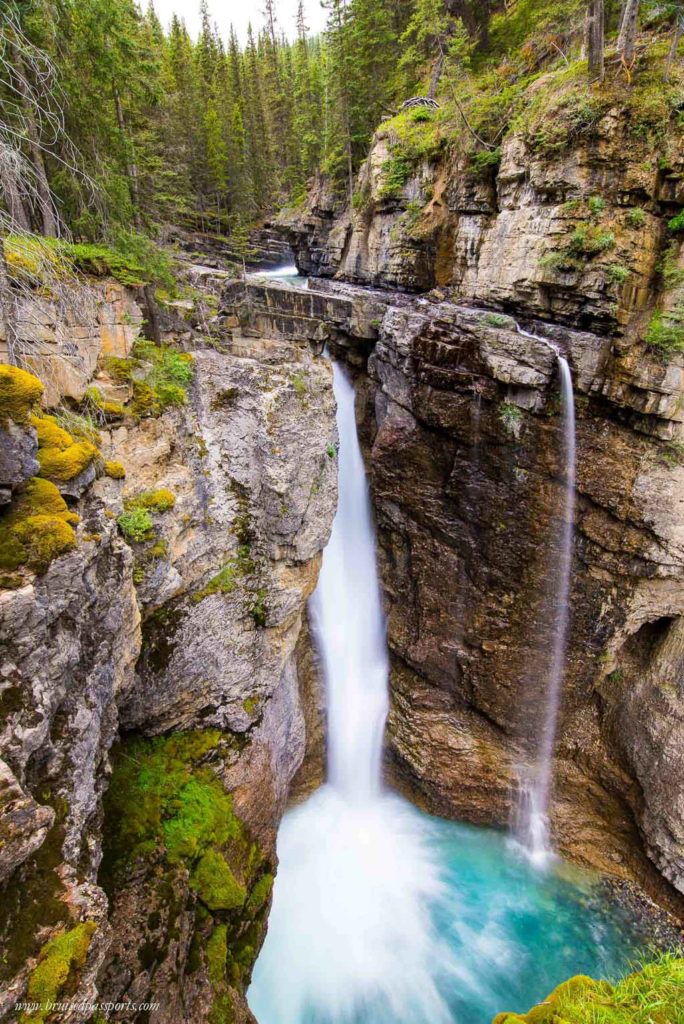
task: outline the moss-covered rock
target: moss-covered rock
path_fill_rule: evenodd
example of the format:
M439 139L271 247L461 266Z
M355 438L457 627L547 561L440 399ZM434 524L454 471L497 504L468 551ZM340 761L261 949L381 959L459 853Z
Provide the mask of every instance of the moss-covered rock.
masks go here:
M118 480L125 478L126 474L125 468L121 462L115 461L107 460L104 467L105 473L108 477Z
M674 1024L684 1020L684 960L667 955L613 985L605 981L597 981L585 976L577 976L562 984L544 1001L525 1014L502 1013L495 1018L493 1024Z
M24 1013L20 1019L20 1024L40 1024L52 1015L52 1006L68 988L70 983L77 980L80 969L84 966L92 938L96 928L95 922L86 921L53 937L43 948L39 956L39 960L29 979L27 991L27 1001L33 1004L37 1004L37 1008Z
M32 408L40 400L44 389L42 383L33 375L15 366L0 364L0 420L10 419L14 422L20 424L28 423Z
M191 875L190 882L191 887L206 906L211 910L232 910L243 906L247 896L245 887L238 882L230 867L223 856L214 849L209 849L200 859Z
M76 546L76 536L72 527L79 522L79 517L70 511L56 486L48 480L35 478L30 481L12 509L0 519L0 570L12 571L24 565L38 573L45 572L52 560Z
M76 440L58 424L53 416L33 414L31 421L37 432L39 446L37 456L41 467L40 475L54 481L65 482L75 479L86 469L98 455L98 448L88 440Z

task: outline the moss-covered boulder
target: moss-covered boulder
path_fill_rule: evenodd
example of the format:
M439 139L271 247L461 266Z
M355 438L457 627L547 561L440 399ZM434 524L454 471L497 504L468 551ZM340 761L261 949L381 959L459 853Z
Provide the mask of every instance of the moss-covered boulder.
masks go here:
M495 1018L493 1024L677 1024L684 1021L684 959L666 955L613 985L605 981L597 981L585 976L577 976L562 984L544 1001L525 1014L502 1013Z
M70 511L56 486L50 481L38 477L29 482L12 509L0 519L0 571L11 572L23 565L39 574L45 572L52 560L75 547L76 537L73 527L79 522L79 517Z
M0 364L0 419L5 421L9 419L18 424L27 424L34 405L39 402L44 390L42 383L32 374L12 365Z

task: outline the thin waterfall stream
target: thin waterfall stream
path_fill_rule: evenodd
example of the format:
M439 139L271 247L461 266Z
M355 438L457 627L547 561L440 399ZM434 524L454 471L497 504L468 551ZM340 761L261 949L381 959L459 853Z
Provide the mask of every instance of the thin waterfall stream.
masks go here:
M551 655L542 674L544 678L543 704L540 717L539 743L531 773L522 773L520 784L519 823L516 836L533 863L538 867L546 867L554 857L549 824L549 805L552 791L554 750L564 681L570 607L570 596L574 534L576 467L576 425L574 393L571 369L568 361L551 342L516 325L520 335L539 341L552 350L557 360L561 389L561 408L562 440L561 444L562 496L559 511L560 526L549 544L552 569L549 575L551 587L547 596L551 607L550 637Z
M316 645L323 665L327 700L328 749L327 782L305 802L285 815L278 835L278 866L267 936L256 966L247 999L259 1024L488 1024L499 1010L525 1011L569 975L582 972L609 978L623 971L643 938L635 921L596 884L596 878L557 861L543 874L511 848L503 833L438 819L423 813L385 787L381 775L383 737L388 705L389 661L376 563L373 516L356 429L353 386L341 366L333 365L339 439L339 505L310 611ZM554 745L550 730L546 749Z

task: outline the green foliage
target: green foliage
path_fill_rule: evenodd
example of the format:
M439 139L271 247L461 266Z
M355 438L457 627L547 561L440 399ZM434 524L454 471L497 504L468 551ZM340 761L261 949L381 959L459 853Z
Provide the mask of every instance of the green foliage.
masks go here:
M646 331L645 340L648 347L667 361L675 355L684 351L684 305L680 304L671 311L656 313L651 320Z
M678 214L669 220L668 227L671 232L676 233L684 231L684 210L681 210Z
M481 319L483 323L489 326L501 328L507 327L510 328L514 326L514 322L511 317L503 314L490 312L483 315Z
M123 408L137 419L157 417L167 409L185 404L193 376L192 356L167 345L156 346L151 342L141 340L136 343L130 358L107 357L104 364L110 375L117 381L129 383L133 390L133 400Z
M590 212L595 217L599 217L605 210L607 205L605 200L603 198L596 196L592 196L586 201Z
M265 588L259 588L251 601L248 609L256 626L262 628L266 626L268 615L268 607L266 601L267 593Z
M40 953L38 963L29 977L26 1000L31 1003L38 1004L38 1008L22 1014L19 1024L41 1024L53 1014L51 1007L56 1002L69 981L75 977L85 964L92 938L97 926L94 921L87 921L57 935L47 942Z
M643 209L636 207L627 211L626 218L627 224L634 229L638 229L644 226L646 222L646 215Z
M594 257L614 247L615 239L613 232L598 227L592 224L581 224L573 231L568 243L568 252L574 257Z
M411 174L411 166L408 160L403 156L392 156L382 165L382 183L379 190L380 199L396 198L401 192Z
M630 276L631 272L629 268L619 264L614 263L607 266L606 271L607 278L614 283L618 285L624 284Z
M209 582L206 586L193 594L191 600L195 603L199 603L206 598L215 594L221 594L226 595L232 593L237 584L238 566L238 560L234 559L225 565Z
M499 418L507 433L518 439L522 427L523 415L519 407L508 402L501 403L499 414Z
M684 1019L684 960L672 955L665 955L613 985L605 981L596 981L584 976L578 976L562 984L545 1000L527 1014L504 1013L495 1017L494 1024L554 1024L566 1021L575 1024L671 1024Z
M684 441L677 439L672 439L664 443L659 454L659 461L669 468L675 468L684 464Z
M121 513L117 519L117 525L126 539L140 544L152 536L153 528L153 521L151 515L145 508L133 507Z
M137 543L142 543L154 537L154 522L151 514L163 513L173 508L175 504L175 495L169 490L163 488L141 492L136 495L128 497L124 502L124 512L117 518L117 524L126 539ZM165 553L159 550L158 555Z

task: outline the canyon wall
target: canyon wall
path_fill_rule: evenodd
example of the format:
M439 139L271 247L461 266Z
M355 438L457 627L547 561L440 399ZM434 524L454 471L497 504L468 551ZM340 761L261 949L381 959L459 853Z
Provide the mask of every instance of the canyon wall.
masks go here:
M254 338L236 354L227 330L179 304L165 315L166 343L157 351L141 344L135 295L114 282L83 283L85 298L69 349L45 299L25 303L23 320L44 342L24 364L37 370L58 366L43 391L35 378L7 368L1 381L3 496L0 640L2 672L0 855L3 949L0 1019L24 1020L17 1002L69 1001L65 1021L86 1021L96 1002L110 1004L109 1019L180 1022L207 1019L251 1020L244 995L265 928L275 864L275 833L291 783L305 753L305 729L297 666L304 605L314 586L336 504L335 423L330 366L303 346ZM63 444L57 476L44 447L47 434ZM164 376L166 362L188 388L173 391ZM87 422L73 408L85 395L90 413ZM67 452L88 462L65 470ZM34 538L51 538L49 552ZM42 505L27 507L39 491ZM48 415L59 400L57 420Z
M385 302L374 323L378 339L370 357L352 343L337 344L338 354L368 368L359 397L376 510L393 667L389 736L395 776L432 810L482 823L508 824L515 812L518 769L532 758L541 727L564 474L556 356L544 338L570 359L577 399L578 495L568 658L557 750L553 827L560 849L585 862L634 879L673 904L684 889L684 701L681 634L684 608L684 366L680 352L658 349L655 326L682 309L684 270L681 237L666 227L684 203L681 150L637 133L625 109L615 108L580 138L543 150L536 136L517 131L505 137L498 160L478 163L455 147L416 162L400 187L389 181L402 152L406 113L380 129L359 176L351 211L319 180L304 208L281 218L302 270L317 276L311 288L340 294L362 284L369 303Z

